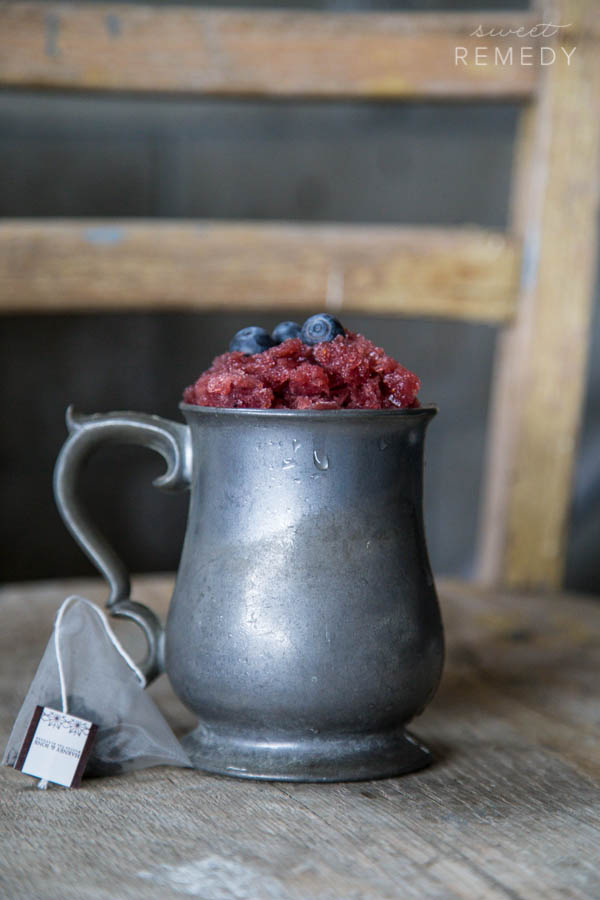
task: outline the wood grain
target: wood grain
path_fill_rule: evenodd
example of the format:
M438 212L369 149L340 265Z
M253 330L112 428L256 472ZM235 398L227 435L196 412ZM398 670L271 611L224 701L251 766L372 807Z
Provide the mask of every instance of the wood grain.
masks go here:
M523 275L517 317L502 338L494 384L494 398L486 481L487 489L482 519L479 576L488 583L504 579L510 585L558 587L563 573L572 476L583 402L598 241L598 214L600 194L600 41L585 29L568 40L577 46L570 66L548 66L544 73L539 103L526 114L517 160L513 205L514 232L523 239ZM587 22L587 13L595 17L598 5L582 0L554 10L557 20Z
M169 309L256 308L284 310L329 306L332 310L360 310L365 312L433 315L493 322L507 320L513 311L518 279L519 255L516 242L504 235L471 228L439 229L374 226L320 226L283 223L127 221L115 222L82 221L14 220L0 223L0 310L21 312L114 309Z
M219 96L296 96L326 98L527 98L534 92L538 65L475 63L475 47L485 46L493 61L497 48L505 57L510 47L517 54L524 40L517 37L480 38L471 34L478 27L528 27L538 21L520 13L500 14L323 13L257 10L217 10L118 4L6 2L0 6L0 32L3 37L3 51L0 57L0 83L17 87L98 90L185 92ZM456 63L455 47L466 47L468 64Z
M167 768L84 782L81 791L37 791L29 778L9 769L0 769L0 883L10 900L49 896L72 900L136 900L190 896L252 900L468 900L596 900L600 892L600 725L597 714L597 673L600 660L600 607L595 599L488 591L444 581L440 588L449 651L442 686L432 705L414 724L414 731L436 751L437 763L420 773L376 782L322 785L253 783ZM54 614L65 595L76 592L102 604L108 591L97 579L6 586L0 594L0 739L5 740L50 633ZM150 604L164 619L173 582L170 577L134 579L134 598ZM150 691L178 734L195 723L162 678ZM141 653L140 640L132 625L113 623L130 651Z

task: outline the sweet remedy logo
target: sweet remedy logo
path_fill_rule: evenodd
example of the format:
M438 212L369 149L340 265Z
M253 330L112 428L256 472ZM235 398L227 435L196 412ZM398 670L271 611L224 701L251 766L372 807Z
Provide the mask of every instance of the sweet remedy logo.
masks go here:
M546 66L554 64L558 58L564 58L569 66L576 50L575 46L570 49L562 45L557 48L543 43L500 46L495 41L499 38L516 38L522 40L535 40L553 37L571 25L556 25L552 23L540 23L530 27L522 26L516 28L506 27L486 27L480 24L469 36L473 38L482 38L482 43L471 46L456 46L454 64L468 66L468 65L483 66L491 65L508 66L518 65L527 66L541 65ZM492 39L493 43L483 43L486 38Z

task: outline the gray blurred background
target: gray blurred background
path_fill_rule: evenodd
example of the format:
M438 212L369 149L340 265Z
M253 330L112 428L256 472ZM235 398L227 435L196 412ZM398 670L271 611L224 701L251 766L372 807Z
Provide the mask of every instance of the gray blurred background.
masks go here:
M244 218L447 225L467 222L501 229L506 225L511 159L518 110L516 106L255 102L99 97L0 92L0 216ZM133 409L177 418L181 391L226 347L232 334L245 324L276 325L274 314L158 314L14 316L0 320L0 346L2 531L0 541L3 580L15 580L92 573L91 567L68 535L55 511L51 491L52 467L65 435L64 410L71 401L84 412ZM472 570L496 328L486 326L422 320L344 316L344 324L367 335L423 378L422 400L439 404L440 414L429 431L425 516L435 572L468 576ZM94 515L133 571L175 570L185 527L186 498L153 492L150 481L161 471L161 461L147 450L109 447L93 459L82 481L82 493ZM596 305L584 426L576 473L567 570L567 587L600 594L600 319ZM524 2L325 2L261 3L265 6L325 9L525 9ZM556 401L570 402L566 390Z

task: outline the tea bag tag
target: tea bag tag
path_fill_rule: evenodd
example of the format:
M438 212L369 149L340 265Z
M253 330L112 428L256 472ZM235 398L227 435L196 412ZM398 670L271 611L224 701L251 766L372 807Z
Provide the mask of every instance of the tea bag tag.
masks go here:
M80 786L82 776L96 736L97 725L84 719L51 708L37 705L17 760L15 768L28 775L69 788Z

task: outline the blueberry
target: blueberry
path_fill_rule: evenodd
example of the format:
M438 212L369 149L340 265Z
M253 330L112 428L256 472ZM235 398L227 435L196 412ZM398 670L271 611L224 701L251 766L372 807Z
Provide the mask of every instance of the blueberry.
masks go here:
M312 345L322 342L327 342L331 341L338 335L345 334L345 330L338 319L326 313L321 313L308 318L304 323L301 330L301 339L305 344Z
M301 327L298 323L291 321L285 321L278 324L272 333L273 340L277 343L281 343L289 339L300 337Z
M229 348L230 352L237 351L249 355L261 352L275 346L275 343L267 331L261 327L255 326L249 326L238 331L230 342Z

